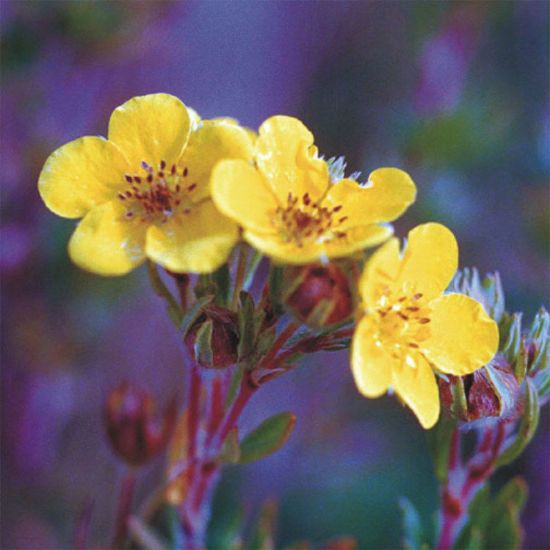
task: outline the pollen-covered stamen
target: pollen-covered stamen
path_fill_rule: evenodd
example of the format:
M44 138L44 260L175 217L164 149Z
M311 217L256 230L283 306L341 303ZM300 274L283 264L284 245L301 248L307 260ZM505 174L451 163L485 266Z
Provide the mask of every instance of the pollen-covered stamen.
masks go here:
M179 168L174 164L167 166L166 160L161 160L156 170L146 161L141 161L141 168L145 175L124 174L124 179L128 188L118 193L119 200L125 203L126 209L125 218L129 220L137 218L143 221L164 223L176 213L188 214L191 210L191 195L197 187L197 183L188 184L188 167Z
M423 298L423 293L411 294L407 292L399 293L392 292L389 287L385 287L373 312L379 316L379 331L377 337L377 345L386 347L395 358L401 359L421 348L422 342L427 339L430 333L430 310Z
M324 206L314 201L307 192L300 197L288 193L286 207L279 207L274 211L273 224L279 231L283 239L287 242L294 242L297 246L301 247L308 242L319 242L346 237L346 231L338 230L338 226L346 220L348 216L335 216L342 208L341 204L331 208Z

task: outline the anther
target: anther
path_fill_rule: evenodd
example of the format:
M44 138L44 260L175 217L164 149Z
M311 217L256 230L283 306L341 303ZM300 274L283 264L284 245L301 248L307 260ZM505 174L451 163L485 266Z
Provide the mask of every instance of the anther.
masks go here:
M335 207L332 210L332 212L336 213L340 211L343 207L342 205L339 205Z
M165 169L166 165L166 164L165 160L161 160L160 163L160 169L163 170Z
M126 174L124 177L125 177L125 178L128 183L132 183L133 179L132 176Z
M423 294L422 293L418 293L413 296L413 300L417 301L418 300L423 297Z
M194 183L187 187L187 189L190 193L191 192L197 187L197 183Z
M188 169L189 168L185 167L182 173L183 178L184 177L187 177L188 173Z
M428 318L421 318L417 321L422 324L426 324L430 322L430 319Z

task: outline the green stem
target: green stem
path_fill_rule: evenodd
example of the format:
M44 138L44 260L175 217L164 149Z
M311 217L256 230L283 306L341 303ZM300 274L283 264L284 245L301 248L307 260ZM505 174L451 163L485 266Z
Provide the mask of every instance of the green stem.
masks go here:
M240 291L242 289L245 277L247 260L248 256L248 251L245 244L240 244L239 251L233 294L231 308L236 311L238 303Z

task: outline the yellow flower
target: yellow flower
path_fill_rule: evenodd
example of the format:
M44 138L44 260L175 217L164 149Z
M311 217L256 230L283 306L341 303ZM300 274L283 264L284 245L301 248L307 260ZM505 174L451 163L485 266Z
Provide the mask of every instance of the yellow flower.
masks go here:
M294 264L304 264L320 260L345 256L369 246L380 244L392 235L392 229L386 223L398 217L415 200L416 188L410 177L402 171L394 168L382 168L371 173L365 185L346 178L331 185L327 163L318 157L312 134L298 119L284 116L275 116L262 123L255 146L255 166L243 160L223 160L213 169L211 181L213 199L220 211L240 224L244 229L244 237L251 245L279 262Z
M83 218L69 241L69 253L73 261L84 269L103 275L123 275L139 265L146 257L175 272L212 272L224 263L239 237L238 226L219 212L210 198L209 179L212 168L219 159L226 158L252 159L253 143L247 131L235 124L224 120L202 121L176 97L165 94L152 94L131 99L114 110L109 121L108 137L83 137L60 147L47 159L39 179L39 191L48 208L58 215L69 218Z
M359 284L364 314L357 326L353 337L351 355L352 370L359 392L370 398L381 396L392 386L398 395L414 411L424 429L431 428L436 422L440 412L439 394L433 368L443 373L461 376L471 373L489 362L497 351L499 338L497 325L485 312L481 304L466 295L458 294L443 294L457 269L458 249L454 234L441 224L429 223L417 227L410 232L404 255L400 255L398 239L393 238L377 251L367 264Z

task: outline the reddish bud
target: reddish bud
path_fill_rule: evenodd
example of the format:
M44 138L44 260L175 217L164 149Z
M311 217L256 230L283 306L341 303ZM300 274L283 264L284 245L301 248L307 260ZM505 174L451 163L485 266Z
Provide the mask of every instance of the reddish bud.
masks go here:
M238 345L239 341L238 330L238 318L236 313L228 309L214 305L206 306L202 313L188 331L184 340L189 352L201 366L208 368L225 368L235 363L238 358ZM205 324L209 324L208 331L204 331Z
M353 309L352 295L347 277L341 269L332 263L326 266L308 266L288 269L286 275L291 290L287 294L285 301L296 316L303 322L311 326L324 326L338 323L351 316Z
M175 398L169 403L160 419L154 417L155 403L151 395L140 388L127 382L121 382L108 396L104 410L104 420L107 432L112 448L117 455L129 464L135 466L141 465L148 461L161 452L166 446L175 426L177 414L177 408Z

